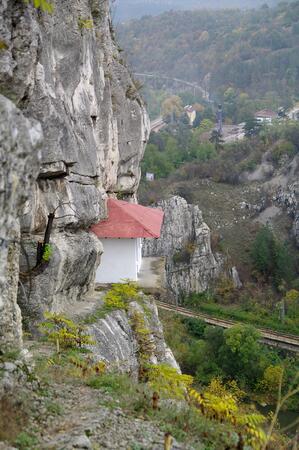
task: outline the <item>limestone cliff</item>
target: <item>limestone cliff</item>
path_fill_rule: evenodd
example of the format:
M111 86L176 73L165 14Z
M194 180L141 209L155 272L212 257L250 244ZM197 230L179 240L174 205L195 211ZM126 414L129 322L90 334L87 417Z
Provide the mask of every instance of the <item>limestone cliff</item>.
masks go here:
M298 154L291 158L286 155L282 156L276 164L273 163L271 152L267 151L263 156L261 164L251 173L246 172L241 175L242 181L251 182L258 182L264 195L267 194L268 198L268 203L265 208L262 206L261 222L265 222L264 217L272 225L273 220L277 215L286 213L293 221L292 232L299 247L299 184L298 180L299 166L299 159Z
M274 202L289 214L293 221L293 234L296 240L297 245L299 248L299 183L298 179L299 169L299 159L298 155L293 158L293 160L284 165L278 172L276 176L266 185L270 192L272 192Z
M5 252L1 254L1 282L10 289L1 289L0 298L1 318L5 317L6 324L0 327L0 336L20 336L20 327L15 299L18 281L19 235L21 231L21 284L19 302L29 325L40 318L44 310L63 310L65 303L77 300L90 288L101 252L101 246L98 240L88 232L89 226L105 216L104 200L109 194L134 197L140 178L139 165L149 133L149 121L137 88L119 54L109 14L109 1L83 0L55 0L53 14L37 10L30 3L14 0L3 0L0 6L0 91L4 97L4 106L1 110L1 169L7 176L2 183L0 209L2 242L8 242ZM55 213L51 237L52 257L38 270L32 270L36 262L37 242L43 241L49 213ZM41 138L41 128L44 135L39 159L35 149ZM13 322L6 311L15 318ZM13 238L13 243L6 240Z
M103 302L101 292L96 291L80 302L77 302L76 309L68 308L67 315L76 321L87 322L87 332L95 343L89 347L96 361L104 361L107 367L111 370L130 374L132 378L137 379L140 366L140 360L141 346L138 340L138 328L148 330L147 341L147 350L149 353L149 362L152 364L167 364L179 370L180 370L172 353L165 343L162 325L159 318L157 306L151 297L140 294L137 300L133 299L128 304L127 310L123 309L114 310L104 315L102 314ZM136 317L140 316L142 322L142 326L139 324L136 328Z
M10 100L0 95L0 348L3 343L7 345L21 345L21 315L17 303L20 239L20 224L18 218L21 213L23 205L27 198L38 171L39 148L42 137L42 131L39 123L33 120L26 119Z
M190 205L181 197L176 196L167 200L163 200L156 205L162 208L165 213L161 236L158 240L145 240L143 248L144 256L166 256L166 271L167 287L177 296L183 294L187 295L192 292L202 292L206 290L211 282L219 275L220 266L212 253L210 241L210 229L203 221L202 214L197 205Z

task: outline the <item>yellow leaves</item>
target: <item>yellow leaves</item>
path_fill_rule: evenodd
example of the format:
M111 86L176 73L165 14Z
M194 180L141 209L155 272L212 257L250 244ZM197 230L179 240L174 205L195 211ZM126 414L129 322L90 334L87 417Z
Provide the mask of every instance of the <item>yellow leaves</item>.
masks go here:
M92 29L94 25L92 19L87 19L79 18L78 21L78 25L80 29Z
M148 378L148 382L150 386L154 391L158 392L160 396L164 396L170 398L180 399L184 399L187 393L187 391L193 383L193 379L191 376L178 373L176 369L165 364L159 365L147 365L148 372L147 373Z
M50 367L55 365L55 361L51 358L50 357L47 361L47 366Z
M275 365L270 365L270 366L266 368L264 372L262 381L259 383L258 387L265 391L267 391L270 393L277 392L282 379L283 379L283 371L284 371L282 367L278 365L274 366Z
M239 427L243 430L247 444L251 445L257 450L261 449L266 439L266 435L261 426L265 421L265 417L259 413L246 414L241 411L238 405L237 400L238 396L232 392L232 393L222 384L220 379L216 378L211 383L207 390L202 394L193 389L189 389L188 393L191 404L197 407L199 412L209 418L215 420L228 422L235 426Z
M110 309L126 309L126 304L120 296L113 292L109 291L106 295L104 299L105 305L107 307Z
M0 51L4 51L8 49L9 48L5 41L1 40L0 41Z
M44 316L46 320L41 323L39 327L42 333L51 341L56 343L57 348L58 352L60 346L67 348L81 347L85 345L91 345L94 343L90 336L85 333L85 328L82 326L75 323L71 320L59 314L46 312Z
M46 12L52 14L54 10L54 5L45 0L32 0L33 5L35 8L40 9L44 12ZM24 2L28 4L29 2L29 0L24 0Z
M299 298L299 291L295 289L290 289L285 295L285 297L286 301L290 302L294 302L298 300Z
M136 283L131 282L123 283L117 283L113 284L111 289L107 293L104 298L105 306L112 309L127 309L127 303L131 300L138 299L138 288Z
M242 414L244 415L240 416L239 423L248 427L255 427L264 423L266 419L262 414L256 413L252 413L250 414Z
M105 363L104 361L100 361L96 363L89 359L85 359L77 357L72 356L71 358L70 356L70 361L76 368L80 369L81 375L84 376L88 376L96 374L97 375L101 375L105 373L107 368Z

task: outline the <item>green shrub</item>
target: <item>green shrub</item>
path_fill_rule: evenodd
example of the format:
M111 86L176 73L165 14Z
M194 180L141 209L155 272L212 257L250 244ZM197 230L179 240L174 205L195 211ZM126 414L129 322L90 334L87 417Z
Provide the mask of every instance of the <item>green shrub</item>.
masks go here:
M0 362L13 361L17 360L20 356L20 350L18 349L12 349L8 350L4 349L1 349L0 352Z
M197 319L190 317L185 317L182 319L184 324L185 324L188 331L191 335L199 339L201 339L207 326L205 322L203 320Z
M193 254L196 249L196 244L192 241L188 241L184 246L183 248L176 252L173 256L173 260L175 264L189 264L191 260Z
M51 244L45 244L43 252L42 259L46 262L48 262L50 259L52 255L53 251Z
M48 339L56 344L57 351L60 352L60 347L67 348L71 348L82 347L85 345L89 345L94 344L90 336L86 334L85 329L82 325L78 325L71 320L61 315L54 313L45 313L45 321L41 323L39 327L41 331L46 337Z
M218 282L215 291L215 297L218 303L228 304L233 302L237 296L237 291L234 286L232 279L226 277L222 277Z
M275 163L278 163L282 156L287 155L285 156L292 157L296 153L296 149L294 144L292 142L285 140L279 140L274 147L271 152L272 158Z

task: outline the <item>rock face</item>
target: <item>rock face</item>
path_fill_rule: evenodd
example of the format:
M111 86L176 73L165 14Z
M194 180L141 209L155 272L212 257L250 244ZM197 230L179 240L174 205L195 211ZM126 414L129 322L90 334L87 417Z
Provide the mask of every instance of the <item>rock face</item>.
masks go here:
M62 303L76 300L90 288L101 252L101 245L88 231L90 225L105 217L104 200L108 195L121 194L133 199L141 176L139 165L149 133L149 121L137 88L119 54L109 14L109 0L75 0L71 2L57 0L52 14L35 9L30 2L3 0L0 6L0 92L15 103L25 116L40 121L44 136L39 171L34 173L35 182L24 184L18 195L24 199L30 194L20 221L23 246L21 265L23 287L19 292L19 302L29 323L39 318L45 309L58 311L62 309ZM42 241L50 212L55 214L50 241L53 257L37 271L29 272L34 267L37 242ZM35 155L34 143L23 148L24 154ZM14 296L17 286L15 282L9 297ZM18 269L16 258L12 258L15 265L13 278ZM23 173L17 170L17 177ZM16 210L14 217L21 212Z
M298 247L299 247L299 174L299 156L297 155L288 165L284 166L282 171L269 183L268 188L274 192L273 198L276 204L286 210L293 220L293 231Z
M210 237L210 228L203 222L202 213L196 205L188 205L185 199L176 196L167 200L159 202L157 206L163 209L165 213L161 236L159 239L144 241L143 252L144 256L166 256L166 274L168 287L177 297L182 294L187 295L193 292L202 292L207 289L211 281L218 276L220 268L211 250Z
M90 326L88 332L93 338L95 342L91 349L96 359L104 361L110 369L128 373L134 378L138 379L139 363L138 353L139 349L138 337L132 326L135 313L139 314L144 319L144 326L150 333L148 337L151 349L150 364L157 364L162 363L170 365L180 371L179 367L170 349L166 346L163 333L163 329L159 318L157 308L155 303L149 300L143 299L143 305L138 302L131 302L127 313L123 310L118 310L111 313L104 318L98 320Z
M17 301L20 243L20 228L19 217L38 172L39 160L39 147L41 143L42 135L41 127L38 121L26 119L10 100L0 95L0 346L13 347L21 346L21 316Z

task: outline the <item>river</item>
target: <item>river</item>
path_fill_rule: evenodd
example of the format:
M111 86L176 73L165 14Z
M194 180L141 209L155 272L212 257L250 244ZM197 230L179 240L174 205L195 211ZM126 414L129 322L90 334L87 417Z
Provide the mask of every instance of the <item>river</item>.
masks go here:
M287 410L285 411L281 411L279 414L278 419L280 426L281 429L294 423L296 419L298 419L299 415L299 411L291 411ZM257 408L263 415L267 416L270 412L274 412L275 410L275 406L273 405L262 406L258 404L257 403ZM296 425L286 431L286 434L290 435L294 435L299 426L298 422Z

